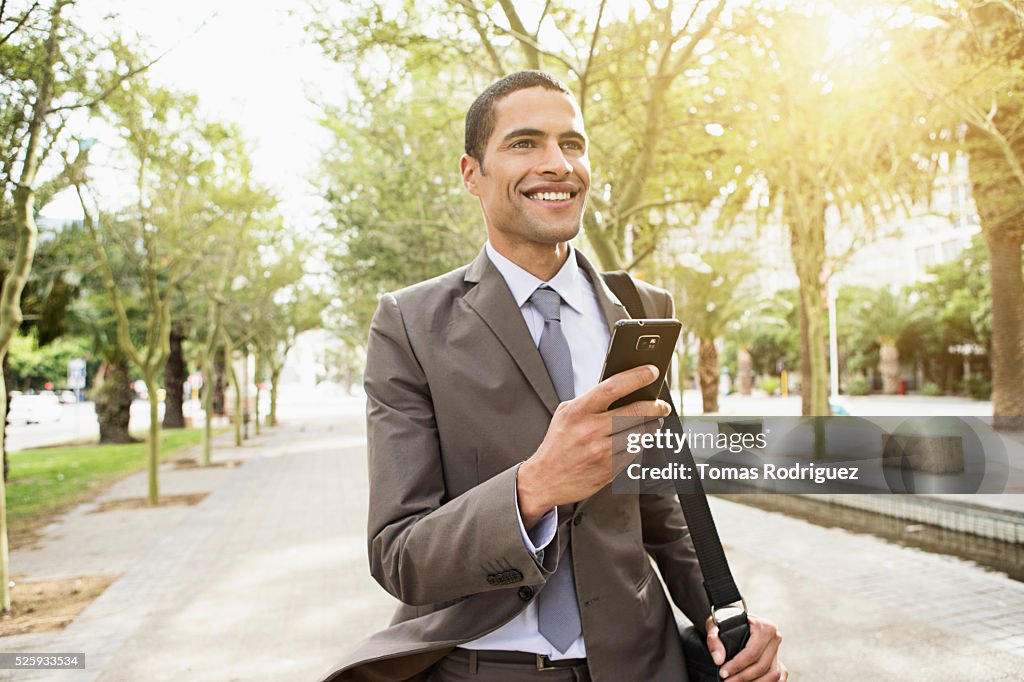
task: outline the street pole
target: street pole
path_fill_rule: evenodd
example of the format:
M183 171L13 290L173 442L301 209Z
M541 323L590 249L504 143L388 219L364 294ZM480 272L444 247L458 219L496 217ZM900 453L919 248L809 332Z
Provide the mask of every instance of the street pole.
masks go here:
M838 397L839 393L838 343L837 342L837 314L836 310L837 292L838 286L830 281L828 288L829 316L829 353L830 375L830 393L832 398Z

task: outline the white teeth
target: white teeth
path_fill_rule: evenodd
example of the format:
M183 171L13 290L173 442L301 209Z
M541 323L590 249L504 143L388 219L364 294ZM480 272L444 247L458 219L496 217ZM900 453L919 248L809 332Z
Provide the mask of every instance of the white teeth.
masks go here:
M534 198L549 201L554 201L567 200L571 198L571 194L567 192L542 192L530 195Z

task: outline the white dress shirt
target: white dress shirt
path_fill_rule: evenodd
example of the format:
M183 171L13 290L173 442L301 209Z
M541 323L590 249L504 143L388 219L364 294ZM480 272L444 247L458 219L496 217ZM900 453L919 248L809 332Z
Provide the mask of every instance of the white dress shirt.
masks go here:
M500 254L488 242L485 248L489 258L506 282L522 314L535 344L539 345L544 326L543 314L528 300L534 291L544 283L561 295L561 327L571 350L575 395L580 395L598 384L610 337L606 319L598 301L593 285L579 267L571 244L565 264L551 280L544 282ZM586 657L586 652L582 634L564 653L558 651L538 630L537 604L535 599L512 620L496 630L474 641L460 645L464 648L530 652L547 655L551 660ZM554 537L557 523L556 510L550 510L527 534L520 515L519 524L525 546L534 554L548 545Z

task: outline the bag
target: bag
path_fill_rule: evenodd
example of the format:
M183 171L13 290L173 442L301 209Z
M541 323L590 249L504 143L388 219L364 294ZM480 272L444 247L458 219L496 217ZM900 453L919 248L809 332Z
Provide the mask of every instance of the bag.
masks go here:
M717 610L735 604L742 604L742 613L719 622L719 636L726 650L726 662L744 648L749 638L749 626L745 603L733 579L701 482L698 478L690 483L692 490L684 489L682 480L675 480L677 496L689 529L704 580L704 586L714 615ZM707 647L706 637L693 625L680 628L679 633L690 682L721 682L719 666L715 664ZM632 318L643 318L647 315L635 283L626 272L602 273L606 284L624 305ZM671 406L671 412L664 422L664 428L678 434L684 432L666 381L659 397ZM684 466L697 471L688 444L680 454Z

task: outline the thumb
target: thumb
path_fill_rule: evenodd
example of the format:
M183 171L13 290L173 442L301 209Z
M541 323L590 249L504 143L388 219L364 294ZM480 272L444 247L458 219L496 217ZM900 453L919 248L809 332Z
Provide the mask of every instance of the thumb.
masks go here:
M719 637L719 627L709 620L709 625L707 631L707 646L712 658L716 665L722 665L725 661L725 648Z

